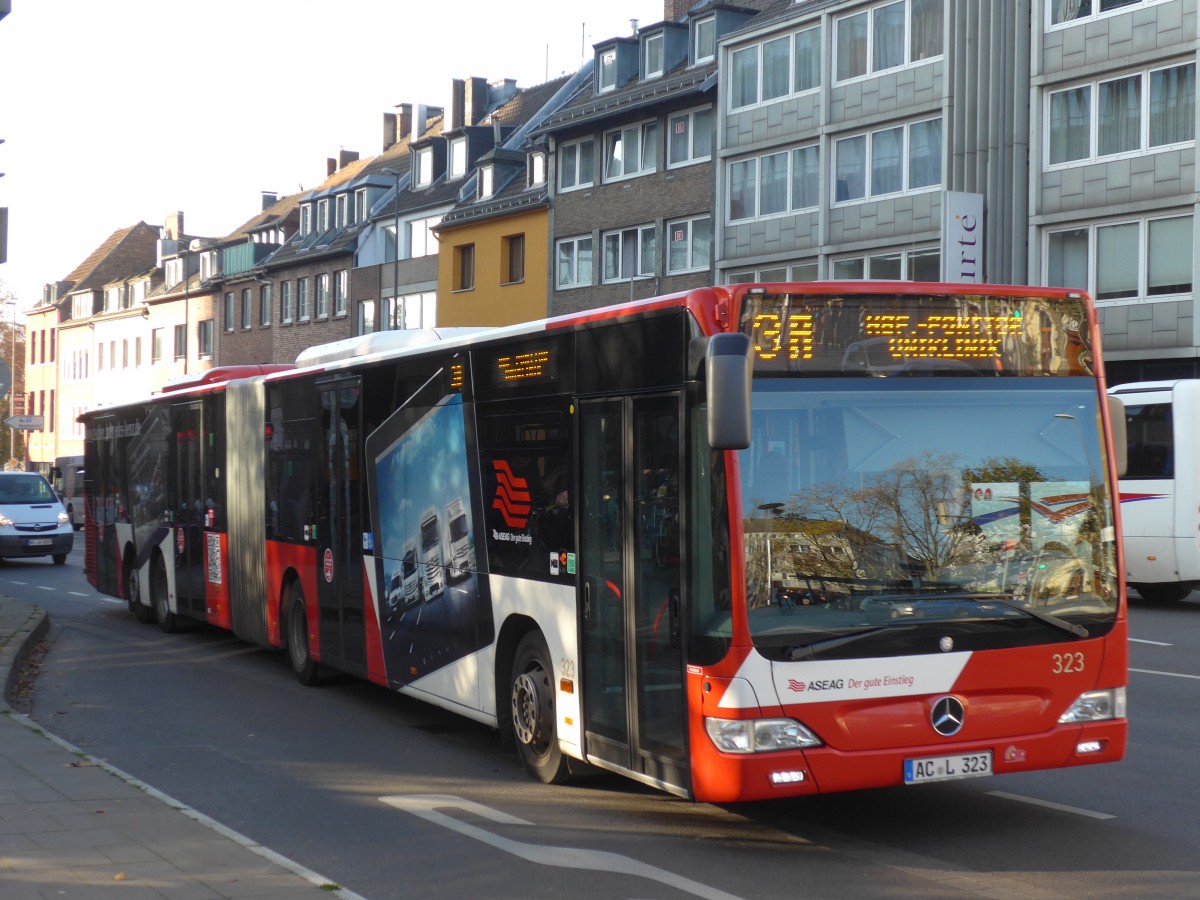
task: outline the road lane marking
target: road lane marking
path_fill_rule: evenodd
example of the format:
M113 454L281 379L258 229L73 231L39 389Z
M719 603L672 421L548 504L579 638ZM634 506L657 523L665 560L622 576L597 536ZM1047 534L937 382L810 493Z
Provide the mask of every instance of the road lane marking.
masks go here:
M77 592L73 591L68 591L67 593L72 596L85 597L92 597L96 595L92 593Z
M39 590L57 592L57 588L41 585L36 586Z
M1174 645L1170 643L1144 639L1139 639L1130 637L1132 638L1128 638L1129 642L1133 642L1157 646L1167 647L1174 646Z
M1113 819L1117 816L1066 805L1031 797L999 791L990 791L986 794L999 798L1011 800L1101 820Z
M398 795L379 798L384 803L533 863L542 865L628 875L649 879L680 891L711 900L739 900L737 896L616 853L578 848L528 844L508 839L440 812L442 808L457 809L500 824L515 825L534 825L527 821L453 795Z
M1161 671L1155 670L1149 670L1137 668L1130 668L1129 671L1145 674L1150 674L1181 678L1195 680L1200 680L1200 675L1196 675Z

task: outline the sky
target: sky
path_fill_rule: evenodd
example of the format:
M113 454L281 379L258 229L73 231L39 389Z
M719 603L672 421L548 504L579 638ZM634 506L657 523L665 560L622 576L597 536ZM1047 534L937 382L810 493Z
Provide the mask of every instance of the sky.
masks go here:
M597 42L631 33L631 18L646 26L664 19L663 0L442 0L205 0L191 4L147 0L11 0L11 13L0 22L0 170L0 207L9 207L8 261L0 265L0 294L13 294L21 310L40 304L42 285L63 279L114 231L144 221L156 227L179 210L191 235L218 237L231 233L260 210L263 190L283 195L314 187L326 178L326 159L342 149L373 157L383 150L383 114L403 102L447 106L453 78L515 79L524 88L576 70Z

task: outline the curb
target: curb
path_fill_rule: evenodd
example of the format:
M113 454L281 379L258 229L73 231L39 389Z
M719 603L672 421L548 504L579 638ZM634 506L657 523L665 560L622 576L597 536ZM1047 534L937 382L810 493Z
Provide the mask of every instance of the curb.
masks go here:
M0 638L0 673L3 677L3 694L0 698L0 708L11 710L9 698L14 686L22 663L29 654L33 645L48 632L50 625L49 615L43 608L3 598L0 602L0 611L6 607L19 609L23 606L28 611L25 621L14 629L9 636Z

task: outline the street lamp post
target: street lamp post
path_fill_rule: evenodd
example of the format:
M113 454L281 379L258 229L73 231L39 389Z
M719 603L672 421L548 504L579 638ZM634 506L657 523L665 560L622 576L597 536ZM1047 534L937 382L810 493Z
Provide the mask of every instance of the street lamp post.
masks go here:
M15 399L17 387L17 363L15 355L16 341L16 322L17 304L15 300L5 301L5 305L13 308L10 322L11 336L10 371L9 404L9 414L11 418L15 414ZM16 429L14 425L10 425L10 460L15 459L15 435Z
M391 312L393 317L398 314L399 299L398 290L398 268L400 249L400 213L399 198L400 184L402 175L399 171L384 167L380 172L395 177L395 193L394 197L395 211L395 222L393 268L392 303ZM387 331L396 323L391 322ZM381 290L380 302L382 307L382 290ZM382 320L382 308L379 315Z

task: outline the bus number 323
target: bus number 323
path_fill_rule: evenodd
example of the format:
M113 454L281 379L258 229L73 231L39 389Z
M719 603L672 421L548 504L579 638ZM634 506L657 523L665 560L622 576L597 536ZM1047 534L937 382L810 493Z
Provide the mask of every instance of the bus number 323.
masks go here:
M1085 668L1083 652L1070 652L1052 654L1052 674L1070 674L1083 672Z

